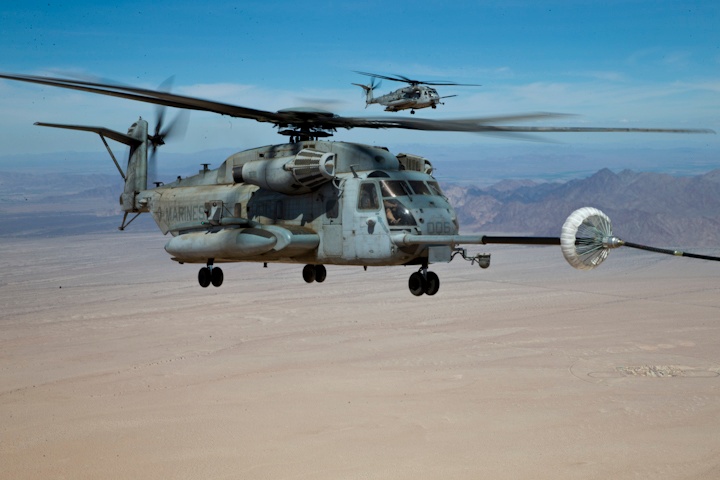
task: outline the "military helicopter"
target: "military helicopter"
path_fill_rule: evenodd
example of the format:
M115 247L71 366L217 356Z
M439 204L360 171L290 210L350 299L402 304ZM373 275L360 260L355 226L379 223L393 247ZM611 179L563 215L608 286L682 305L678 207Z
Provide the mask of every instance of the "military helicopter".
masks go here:
M436 295L441 284L438 275L428 269L431 263L449 262L457 256L486 269L490 264L490 254L469 255L460 245L513 244L560 245L567 261L578 269L596 268L607 256L609 249L623 246L651 249L613 237L610 220L600 210L584 207L572 213L563 227L561 237L495 237L483 235L460 235L457 216L434 177L432 163L422 156L406 153L392 154L387 148L324 140L340 128L397 128L426 131L449 131L512 134L523 132L628 132L715 133L700 129L660 129L498 126L509 121L553 118L558 114L540 113L449 120L343 117L326 111L300 108L271 112L143 88L58 78L0 73L0 78L71 89L182 109L204 111L269 123L290 139L287 143L258 147L233 154L213 170L206 163L200 173L165 184L157 181L154 188L148 188L148 152L160 147L171 132L159 121L152 134L145 119L138 118L125 134L103 127L41 123L36 125L98 133L125 182L119 201L124 214L119 230L123 230L142 213L150 213L162 233L172 235L164 248L176 262L202 265L197 277L200 287L221 286L225 277L217 264L229 262L277 262L303 264L302 277L306 283L326 281L326 264L362 266L413 266L418 268L409 276L408 287L412 295ZM125 171L117 161L106 138L130 147ZM720 258L655 249L659 252L715 260Z
M356 71L356 73L372 77L372 82L368 85L353 83L365 90L366 100L366 106L375 103L386 106L385 111L394 112L410 109L410 113L414 114L415 110L430 107L434 110L438 104L442 105L441 99L453 97L457 95L440 96L435 88L430 86L482 86L474 84L462 84L446 81L434 81L430 82L411 79L401 75L391 76ZM374 90L379 87L380 83L375 84L375 78L407 83L407 86L378 97L373 96Z

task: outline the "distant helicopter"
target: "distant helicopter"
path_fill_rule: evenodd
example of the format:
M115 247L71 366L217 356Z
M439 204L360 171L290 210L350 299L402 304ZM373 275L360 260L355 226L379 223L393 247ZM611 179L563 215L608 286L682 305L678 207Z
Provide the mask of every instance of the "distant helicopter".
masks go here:
M394 112L410 109L410 113L414 114L415 110L430 107L434 110L438 104L442 105L441 99L453 97L457 95L440 96L435 88L430 87L430 85L441 86L482 86L474 84L462 84L446 81L426 81L414 80L401 75L391 76L355 71L357 73L374 78L369 85L354 83L365 91L366 97L366 106L376 103L385 106L385 111ZM374 90L379 87L380 83L375 84L375 78L407 83L407 86L378 97L373 96Z
M431 161L421 156L402 153L395 155L382 147L324 140L339 128L397 128L428 131L449 131L514 134L518 132L628 132L715 133L700 129L659 129L499 126L495 123L523 120L552 118L557 114L539 113L496 117L435 120L408 118L364 118L342 117L326 111L310 109L289 109L271 112L153 90L103 83L16 74L0 74L1 78L113 96L162 106L153 134L142 117L133 123L126 134L102 127L40 123L36 125L98 133L126 183L119 201L124 214L119 230L123 230L142 213L150 213L163 234L172 234L164 249L179 263L201 264L197 280L202 287L223 285L224 273L216 264L231 262L277 262L303 264L302 277L306 283L323 282L328 274L324 265L385 266L409 266L418 268L409 276L408 287L412 295L436 295L441 284L438 275L428 269L431 263L449 262L457 256L486 269L490 264L490 254L469 255L460 245L513 244L560 245L566 260L576 268L591 269L602 263L610 249L623 245L638 248L653 249L621 240L613 235L610 221L602 211L586 207L573 212L563 226L561 237L497 237L482 235L460 235L458 218L433 175ZM155 151L172 132L161 124L165 106L209 112L270 123L291 140L287 143L254 148L231 155L216 169L205 167L196 175L148 188L148 150ZM110 139L130 147L126 170L119 165L105 139ZM657 249L653 251L713 260L720 258Z

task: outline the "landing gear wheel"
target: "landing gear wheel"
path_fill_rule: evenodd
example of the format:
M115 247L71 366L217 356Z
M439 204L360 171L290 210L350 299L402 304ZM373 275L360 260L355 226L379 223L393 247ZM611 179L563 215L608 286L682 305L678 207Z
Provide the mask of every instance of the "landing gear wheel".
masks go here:
M426 280L420 272L415 272L409 277L408 286L411 293L416 296L421 296L426 290L427 284Z
M321 283L326 279L327 273L326 268L322 265L316 265L314 266L315 272L315 280L316 282Z
M438 275L433 272L428 271L426 278L426 286L425 293L430 296L434 295L438 292L440 285L440 281Z
M311 283L315 281L316 279L316 269L314 265L305 265L302 272L303 279L304 279L306 283Z
M205 267L204 267L199 270L198 277L198 281L201 287L205 288L209 286L211 282L211 273L209 268Z
M224 279L224 275L222 270L218 267L214 267L210 272L211 276L211 282L214 287L220 287L222 284Z

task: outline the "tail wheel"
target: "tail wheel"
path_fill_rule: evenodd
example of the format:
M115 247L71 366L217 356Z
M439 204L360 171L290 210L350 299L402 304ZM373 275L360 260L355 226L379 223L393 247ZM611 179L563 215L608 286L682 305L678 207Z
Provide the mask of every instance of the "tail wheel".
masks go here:
M416 296L421 296L426 290L427 281L420 272L415 272L409 277L408 286L411 293Z
M209 286L212 280L211 275L210 269L206 267L204 267L199 270L198 277L198 281L201 287L205 288Z

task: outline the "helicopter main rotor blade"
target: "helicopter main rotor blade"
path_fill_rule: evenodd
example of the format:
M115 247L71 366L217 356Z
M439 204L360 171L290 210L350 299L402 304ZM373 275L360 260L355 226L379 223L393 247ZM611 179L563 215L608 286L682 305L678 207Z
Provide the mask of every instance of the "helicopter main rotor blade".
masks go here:
M408 83L412 84L415 82L405 77L397 76L392 76L370 73L369 72L353 71L356 73L371 77L393 81Z
M542 133L565 132L596 133L622 132L627 133L677 133L700 134L715 134L716 132L711 129L681 129L677 128L673 129L663 128L635 128L613 127L550 127L501 126L487 126L489 132L527 132Z
M437 86L483 86L479 84L464 84L447 81L437 80L439 81L426 81L411 79L402 75L397 75L391 76L358 71L353 71L356 73L376 78L406 83L413 85L420 85L418 84Z
M607 128L587 127L498 126L489 123L502 123L519 120L534 120L563 117L567 115L554 113L532 113L503 116L436 120L405 117L394 118L384 117L342 117L327 111L312 109L295 108L271 112L160 91L127 86L57 78L8 74L0 73L1 78L83 91L183 109L206 111L236 117L271 123L278 127L292 126L302 132L334 131L338 128L371 128L380 129L397 128L414 130L467 132L480 133L495 133L532 132L536 133L561 132L635 132L676 133L716 133L712 130L704 129Z
M240 118L253 119L260 122L281 123L283 119L280 115L270 112L218 102L153 90L127 86L59 78L24 75L17 75L0 73L0 78L70 89L111 96L159 105L163 105L177 108L212 112Z
M450 82L437 81L433 82L419 82L426 85L435 86L476 86L478 87L483 85L479 84L466 84Z
M384 117L372 118L350 118L336 117L336 121L346 121L349 126L344 128L360 127L365 128L399 128L415 130L467 132L474 133L541 133L564 132L614 132L659 133L716 133L711 129L673 129L651 128L581 127L505 126L487 124L488 120L495 122L511 121L514 117L496 117L492 119L479 118L453 119L434 120L434 119L405 118L389 119ZM561 116L560 114L528 114L516 116L516 118L536 119Z
M381 118L363 118L341 117L329 112L307 109L294 109L282 110L276 113L175 94L167 92L120 85L47 77L8 74L0 73L1 78L77 90L177 108L206 111L241 118L246 118L278 125L304 123L312 123L317 128L403 128L433 130L431 129L448 130L440 127L442 120L428 121L437 127L429 125L422 129L416 126L421 119L405 118L409 126L405 126L402 118L389 119ZM556 118L567 115L552 113L532 113L515 115L482 117L456 120L452 120L453 125L459 122L468 122L473 125L479 124L520 120ZM461 131L468 131L466 126Z

